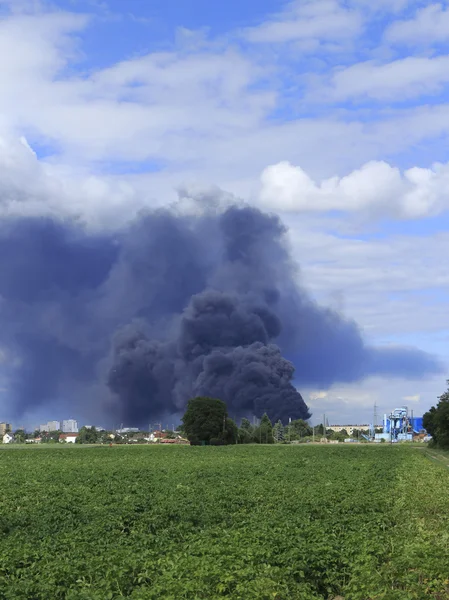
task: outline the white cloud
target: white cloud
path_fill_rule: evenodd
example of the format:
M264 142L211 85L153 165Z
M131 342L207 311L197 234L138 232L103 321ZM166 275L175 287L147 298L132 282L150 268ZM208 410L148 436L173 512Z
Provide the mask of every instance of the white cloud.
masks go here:
M36 215L53 215L79 218L91 225L111 225L125 219L129 219L145 202L145 195L123 177L106 176L102 177L72 168L49 164L39 160L25 138L18 140L10 135L3 135L0 139L0 216L15 215L29 216Z
M421 398L420 394L417 394L413 395L403 396L403 398L402 399L407 402L410 402L415 403L419 402Z
M345 385L335 385L328 391L326 396L317 398L313 397L307 402L313 414L311 421L314 425L322 423L324 413L329 424L351 425L356 424L369 424L374 422L374 403L377 408L377 425L381 426L384 414L388 414L395 408L408 402L412 404L414 416L421 416L433 405L437 402L437 397L444 391L445 387L444 377L436 377L424 382L411 382L400 380L383 380L379 378L371 378L362 382ZM307 390L304 390L303 397L308 398ZM409 394L404 394L404 390L409 390Z
M288 4L284 10L258 26L246 30L245 35L250 42L257 43L282 43L303 40L315 40L319 42L334 41L345 41L349 38L352 38L360 33L362 24L361 17L357 11L345 8L335 0L317 0L309 1L297 0Z
M430 95L442 89L449 81L449 56L441 56L432 58L408 57L385 64L377 64L373 61L356 64L335 73L331 80L330 88L324 91L325 95L332 100L341 101L354 98L368 98L378 100L393 100L401 102L407 99L422 95Z
M385 162L372 161L343 177L332 177L317 183L300 167L283 162L267 167L262 173L259 200L263 207L287 212L321 212L335 210L348 212L365 211L375 216L388 215L399 218L417 218L437 214L449 208L449 164L436 164L429 168L414 167L403 172Z
M431 45L440 42L447 42L449 34L449 8L439 3L433 3L417 11L414 17L410 19L394 21L386 30L385 35L385 40L391 43L417 45L415 44L424 43Z

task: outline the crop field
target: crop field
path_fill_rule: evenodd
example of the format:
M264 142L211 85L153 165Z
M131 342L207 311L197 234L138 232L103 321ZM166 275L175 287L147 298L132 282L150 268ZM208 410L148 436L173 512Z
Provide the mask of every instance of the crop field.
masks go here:
M309 600L341 597L346 600L449 599L449 468L427 457L424 451L404 447L376 446L278 446L190 447L105 447L7 448L0 450L0 599L52 600L162 599L166 600L227 598L234 599Z

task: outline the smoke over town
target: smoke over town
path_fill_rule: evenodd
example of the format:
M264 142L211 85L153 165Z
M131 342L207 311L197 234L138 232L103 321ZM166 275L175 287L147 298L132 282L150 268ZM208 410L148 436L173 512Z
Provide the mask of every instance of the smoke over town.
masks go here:
M140 424L168 415L181 414L190 396L209 395L225 400L231 416L242 417L267 412L272 420L309 417L309 410L295 386L307 385L328 386L335 382L353 382L371 375L420 377L440 369L434 358L418 350L367 347L356 324L329 309L318 306L299 285L297 270L284 244L285 229L278 218L250 207L233 205L222 211L203 211L200 216L182 215L171 209L144 213L120 230L93 233L74 221L47 218L3 218L0 223L0 340L3 372L15 416L20 416L49 404L105 418Z

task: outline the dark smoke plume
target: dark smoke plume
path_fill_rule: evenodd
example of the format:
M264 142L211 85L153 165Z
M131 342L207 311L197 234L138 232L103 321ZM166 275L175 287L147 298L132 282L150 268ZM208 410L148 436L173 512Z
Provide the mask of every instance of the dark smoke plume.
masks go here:
M434 358L415 349L387 349L367 347L356 324L314 303L297 284L297 273L283 242L285 230L278 218L248 207L232 206L223 212L194 217L180 216L165 210L143 215L119 231L95 234L74 223L43 218L3 219L0 223L0 342L14 413L18 416L50 404L75 414L142 425L155 418L182 413L188 399L195 395L210 395L226 400L231 416L248 416L267 412L272 420L309 417L309 410L293 384L327 386L335 382L352 382L373 374L418 377L440 370Z

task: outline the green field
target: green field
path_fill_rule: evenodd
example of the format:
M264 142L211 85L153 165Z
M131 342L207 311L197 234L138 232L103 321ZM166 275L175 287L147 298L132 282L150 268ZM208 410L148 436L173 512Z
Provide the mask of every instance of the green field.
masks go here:
M49 600L58 598L100 600L121 598L146 599L328 599L340 596L348 600L449 598L449 470L445 464L428 458L425 452L400 446L353 447L287 446L181 447L74 447L2 449L0 453L1 492L0 497L0 599Z

